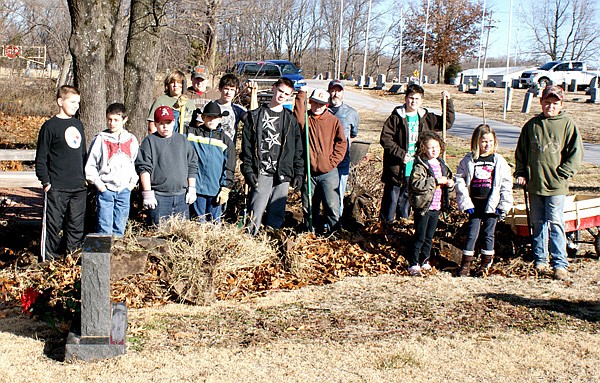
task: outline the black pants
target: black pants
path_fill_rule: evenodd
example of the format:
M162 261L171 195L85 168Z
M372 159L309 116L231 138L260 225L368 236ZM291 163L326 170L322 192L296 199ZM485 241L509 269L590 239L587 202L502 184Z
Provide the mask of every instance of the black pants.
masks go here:
M428 210L423 215L419 212L415 212L414 217L414 226L415 230L414 241L414 246L408 258L409 267L425 263L429 259L432 246L432 239L436 230L438 219L440 214L439 210Z
M54 188L50 188L46 195L46 237L45 246L47 258L56 257L62 255L66 252L69 253L81 248L84 237L84 224L86 205L86 189L76 190L58 190ZM63 232L62 236L59 234Z

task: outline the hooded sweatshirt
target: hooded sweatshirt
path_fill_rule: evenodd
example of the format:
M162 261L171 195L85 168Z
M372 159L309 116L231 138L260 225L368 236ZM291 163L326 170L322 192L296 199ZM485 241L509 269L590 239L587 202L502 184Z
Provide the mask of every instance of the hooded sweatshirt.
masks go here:
M568 181L580 168L583 157L583 146L581 137L577 128L569 116L562 111L558 116L547 117L542 114L535 116L526 123L521 132L515 152L516 169L514 174L515 178L521 176L527 178L527 190L531 193L544 196L566 195L568 191Z

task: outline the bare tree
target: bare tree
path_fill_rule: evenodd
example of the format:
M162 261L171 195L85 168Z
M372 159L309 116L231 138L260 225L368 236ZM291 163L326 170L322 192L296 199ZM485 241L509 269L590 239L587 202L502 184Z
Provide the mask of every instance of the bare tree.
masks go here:
M430 14L436 17L430 17L428 23L425 56L425 62L435 65L438 69L438 81L444 78L445 65L458 62L463 58L473 54L479 42L479 25L476 21L481 13L482 5L478 2L474 2L470 0L432 0ZM406 24L404 35L404 49L406 54L415 58L420 58L423 46L423 32L425 28L425 17L427 0L420 3L411 5L408 15L411 22Z
M552 60L583 60L597 55L600 50L600 24L598 20L597 2L590 0L536 0L530 2L528 10L522 18L533 36L531 45L533 56L547 56Z

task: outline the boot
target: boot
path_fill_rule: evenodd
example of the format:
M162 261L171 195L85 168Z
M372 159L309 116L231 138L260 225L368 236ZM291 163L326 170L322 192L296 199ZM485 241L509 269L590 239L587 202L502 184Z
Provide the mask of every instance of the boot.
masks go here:
M484 277L488 275L489 270L493 262L494 252L494 250L481 250L481 264L477 274L480 276Z
M462 259L461 266L459 273L459 277L466 277L470 275L470 267L472 262L474 258L474 253L475 252L471 251L464 250Z

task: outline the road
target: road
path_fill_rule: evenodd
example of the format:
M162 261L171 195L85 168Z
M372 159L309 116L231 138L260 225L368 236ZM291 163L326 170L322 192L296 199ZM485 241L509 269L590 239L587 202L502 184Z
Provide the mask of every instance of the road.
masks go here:
M351 106L369 110L388 116L398 104L374 97L362 92L353 86L346 82L345 93L345 101ZM521 127L494 120L485 121L495 130L500 146L507 148L515 148L520 133ZM457 112L455 122L447 134L471 140L472 130L477 126L482 123L482 118ZM600 165L600 145L584 143L584 161L596 165ZM307 80L308 88L326 88L329 81L321 80ZM430 109L433 112L440 113L440 110Z

